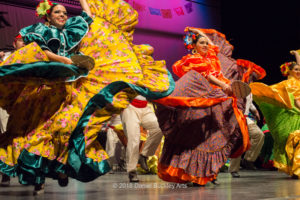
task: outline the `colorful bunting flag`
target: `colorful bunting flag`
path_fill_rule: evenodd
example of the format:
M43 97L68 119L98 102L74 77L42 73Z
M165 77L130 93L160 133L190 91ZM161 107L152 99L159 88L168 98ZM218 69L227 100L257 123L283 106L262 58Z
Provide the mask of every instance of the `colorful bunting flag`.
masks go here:
M161 13L163 18L168 18L168 19L172 18L172 14L171 9L161 9Z
M166 19L170 19L173 18L172 10L170 9L160 9L149 7L148 6L151 15L154 15L161 16ZM133 8L139 12L145 12L147 7L146 5L141 4L136 1L138 0L123 0L126 2L132 5ZM193 12L193 5L190 1L189 3L185 4L184 7L186 11L188 14ZM181 7L174 8L173 7L174 11L178 16L185 15L183 7L179 6Z
M182 7L177 7L179 8L174 8L174 10L178 16L184 15L184 12Z
M138 11L141 12L145 11L146 10L146 6L138 3L134 1L133 4L133 8Z
M193 5L190 1L190 3L185 4L185 6L187 13L189 13L193 12L193 8L192 5Z
M150 14L152 15L156 15L161 16L161 12L160 9L153 8L149 7Z

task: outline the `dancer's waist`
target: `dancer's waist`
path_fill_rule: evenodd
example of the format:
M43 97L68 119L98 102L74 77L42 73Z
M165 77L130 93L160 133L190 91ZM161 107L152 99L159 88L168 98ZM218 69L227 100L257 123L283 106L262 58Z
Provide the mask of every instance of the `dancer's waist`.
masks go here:
M130 104L134 106L134 107L141 108L145 108L146 107L148 102L143 100L133 99Z

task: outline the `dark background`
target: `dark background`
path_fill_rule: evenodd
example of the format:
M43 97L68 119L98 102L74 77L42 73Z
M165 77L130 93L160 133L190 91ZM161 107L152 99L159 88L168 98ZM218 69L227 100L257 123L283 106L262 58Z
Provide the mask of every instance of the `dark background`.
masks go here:
M267 71L267 76L261 81L265 83L270 84L278 82L284 79L280 72L279 67L282 63L295 60L294 56L289 53L289 50L300 49L300 1L298 0L275 1L261 0L262 1L254 0L250 1L246 0L242 0L238 1L234 0L221 0L221 8L222 32L226 35L227 39L234 47L233 58L240 59L247 59L261 66Z

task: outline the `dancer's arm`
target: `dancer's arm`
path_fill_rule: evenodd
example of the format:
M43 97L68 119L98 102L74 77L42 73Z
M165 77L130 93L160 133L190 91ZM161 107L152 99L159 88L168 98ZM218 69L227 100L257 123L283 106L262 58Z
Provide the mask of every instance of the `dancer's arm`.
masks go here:
M260 120L260 116L258 111L254 105L255 104L251 103L250 107L250 111L253 115L254 113L254 115L256 119L256 120Z
M291 54L295 56L297 64L300 65L300 56L298 52L294 50L293 50L289 52L291 53Z
M91 11L89 6L86 0L80 0L80 3L83 10L91 17Z
M0 63L2 61L5 55L5 54L2 50L0 53Z
M195 28L189 27L188 26L188 30L192 32L197 33L200 35L202 35L202 36L207 38L210 45L215 45L213 43L207 35L200 30Z
M60 56L51 52L48 50L44 50L45 54L46 54L50 61L59 62L66 64L71 64L73 63L72 60L66 57Z
M295 99L295 105L299 110L300 108L300 99Z
M298 52L294 50L293 50L289 52L291 53L291 54L295 56L297 64L300 65L300 56ZM299 110L300 108L300 97L299 99L295 99L295 105Z
M210 83L211 82L213 84L218 86L221 87L224 92L228 95L232 95L232 90L231 86L222 81L221 81L214 76L212 75L208 75L207 77Z

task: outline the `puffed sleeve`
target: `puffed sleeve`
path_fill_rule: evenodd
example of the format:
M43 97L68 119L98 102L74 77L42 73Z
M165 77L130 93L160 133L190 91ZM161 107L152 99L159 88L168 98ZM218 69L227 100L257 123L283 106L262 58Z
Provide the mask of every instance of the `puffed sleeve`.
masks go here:
M179 60L173 64L172 69L174 73L175 74L179 77L182 77L186 72L184 70L183 64L184 66L186 63L186 62L190 56L191 55L186 55L188 56L184 56L181 60Z
M48 46L47 48L47 43L45 38L44 38L47 33L48 27L41 23L37 23L37 24L32 25L24 28L20 30L20 34L22 37L26 45L27 44L34 42L35 42L44 50L49 50Z
M93 21L93 19L84 11L83 10L80 16L90 25Z
M89 30L89 26L93 21L93 19L87 15L87 13L83 11L81 15L80 16L72 17L68 19L63 30L63 32L67 41L67 45L66 50L68 51L72 49L79 44L80 41L82 40Z
M202 76L207 77L209 71L211 66L206 61L203 57L198 54L193 55L189 54L186 56L185 56L180 60L175 63L172 68L173 68L173 72L178 76L181 77L186 73L191 70L194 70L201 74Z

